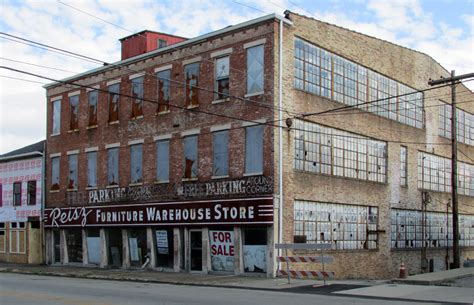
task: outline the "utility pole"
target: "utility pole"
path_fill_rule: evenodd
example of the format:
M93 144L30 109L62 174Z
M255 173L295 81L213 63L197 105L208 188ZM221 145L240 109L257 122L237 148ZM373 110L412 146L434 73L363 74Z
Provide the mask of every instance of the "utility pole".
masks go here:
M451 180L452 190L451 194L452 196L451 201L452 205L453 229L453 268L459 268L460 266L459 232L458 213L458 204L457 181L457 133L456 94L456 89L455 91L456 82L466 78L470 78L474 77L474 73L465 74L459 76L455 76L455 71L451 70L451 77L447 78L442 78L438 80L431 80L427 83L432 86L447 83L451 83L451 105L452 109L451 132L452 161Z

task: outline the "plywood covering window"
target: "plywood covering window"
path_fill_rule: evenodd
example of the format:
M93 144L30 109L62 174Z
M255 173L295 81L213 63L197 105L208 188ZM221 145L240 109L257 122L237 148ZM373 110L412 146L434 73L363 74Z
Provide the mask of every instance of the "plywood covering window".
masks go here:
M189 179L197 177L198 165L198 136L196 135L184 137L184 178Z
M98 92L97 90L93 90L88 93L88 97L89 115L89 120L88 125L89 127L96 126L97 126L97 120L98 100Z
M295 39L294 66L295 70L294 87L301 90L328 98L352 106L357 105L361 109L392 120L418 128L423 128L424 119L423 104L423 94L403 84L341 57L331 53L317 46L298 38Z
M27 184L27 204L30 205L35 205L37 196L36 197L37 187L37 182L36 180L34 181L28 181Z
M263 93L264 89L264 45L260 45L248 48L247 51L247 94L254 94Z
M21 206L22 194L21 185L23 184L20 182L14 182L13 185L13 206Z
M169 151L170 141L168 140L161 140L156 142L156 152L157 156L156 158L157 162L156 167L156 180L159 182L164 182L169 181Z
M10 253L14 253L23 254L26 252L26 235L25 222L10 222L10 246Z
M120 89L120 84L118 83L116 84L110 85L108 88L108 121L111 122L115 122L119 120L119 111Z
M130 166L131 173L130 175L132 184L137 183L141 183L142 181L142 144L136 144L130 146L130 161L131 159Z
M78 185L78 155L76 154L72 154L68 156L68 184L67 188L70 190L76 190Z
M193 63L185 66L185 70L186 98L185 97L187 107L195 107L199 105L199 90L195 87L199 86L199 77L200 63Z
M111 148L107 150L107 173L108 185L118 185L119 181L119 166L118 168L119 160L119 148Z
M158 85L157 86L158 98L158 102L157 113L162 113L167 112L169 111L169 107L171 87L170 81L171 75L171 70L165 70L157 73L156 76Z
M456 127L457 137L457 141L469 145L474 146L474 114L469 113L458 108L456 109L457 123ZM439 114L439 125L438 134L443 137L447 138L451 138L451 133L452 109L451 105L440 101Z
M386 142L376 140L366 137L348 132L339 130L314 123L300 120L295 120L295 159L294 168L297 170L358 179L380 182L386 182L387 176L387 146Z
M144 77L138 77L131 80L132 87L132 91L131 94L133 98L132 97L131 104L132 110L131 114L131 118L137 118L143 116L143 109L144 87Z
M420 248L425 246L429 248L437 248L452 247L453 243L452 218L452 213L434 212L429 211L424 213L418 210L391 209L391 247L395 249L414 248ZM474 215L459 214L459 228L460 236L459 245L465 247L470 247L474 246Z
M95 151L90 151L92 152L87 152L86 156L87 158L87 187L96 187L97 185L97 152Z
M229 77L229 56L216 59L215 64L215 91L218 91L214 98L217 100L221 100L227 98L229 95L230 78Z
M305 236L307 243L331 243L332 250L363 249L377 249L378 245L378 241L376 232L378 227L378 207L319 202L295 200L294 205L294 236Z
M69 97L70 111L70 124L69 128L71 131L75 131L79 129L79 122L78 124L79 118L79 95L76 95Z
M60 186L60 157L55 157L51 158L51 190L59 190Z
M229 154L228 145L229 130L225 130L221 131L212 133L213 137L213 176L228 176L228 158Z

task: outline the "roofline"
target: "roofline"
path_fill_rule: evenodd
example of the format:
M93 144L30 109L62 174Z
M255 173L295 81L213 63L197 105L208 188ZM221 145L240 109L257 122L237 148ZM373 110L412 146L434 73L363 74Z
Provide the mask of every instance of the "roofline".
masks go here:
M122 41L134 36L137 36L147 32L163 35L175 37L177 38L188 39L188 38L171 34L160 32L149 30L142 30L142 31L135 33L119 39L119 41L123 42Z
M235 25L226 27L222 29L215 31L190 39L162 48L139 55L123 60L119 61L78 74L61 80L62 82L66 82L81 78L93 74L116 68L118 66L125 65L140 61L156 55L160 53L169 51L177 48L184 47L209 38L215 36L247 27L255 24L274 19L281 20L287 25L291 25L294 23L281 15L273 13ZM59 82L53 82L43 86L43 88L47 89L62 84Z
M28 157L37 156L43 156L43 153L42 153L38 151L33 151L35 152L32 152L21 154L4 157L0 157L0 161L7 161L15 159L23 159Z

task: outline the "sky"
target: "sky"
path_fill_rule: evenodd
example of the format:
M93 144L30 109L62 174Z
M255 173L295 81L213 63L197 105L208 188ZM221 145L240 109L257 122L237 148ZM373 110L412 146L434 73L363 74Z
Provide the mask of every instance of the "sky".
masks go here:
M271 13L282 14L286 9L401 45L430 55L449 71L456 70L457 75L474 72L474 0L249 0L174 0L168 1L100 0L43 0L21 1L0 0L0 32L21 37L71 51L107 62L114 62L120 60L120 44L118 39L145 29L163 32L190 38ZM0 68L0 155L46 138L46 92L42 86L50 81ZM0 33L0 66L10 67L56 79L60 79L95 68L97 64L59 54L12 41L10 37ZM467 87L474 90L472 81Z

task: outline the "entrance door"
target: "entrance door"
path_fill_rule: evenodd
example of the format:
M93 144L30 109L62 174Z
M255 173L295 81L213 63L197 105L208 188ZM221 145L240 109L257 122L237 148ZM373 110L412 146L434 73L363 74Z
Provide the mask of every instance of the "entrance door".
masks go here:
M190 230L190 267L191 271L202 271L202 231L200 230Z
M54 250L53 256L54 260L53 263L61 263L61 259L60 242L60 232L57 230L53 230L53 252Z

